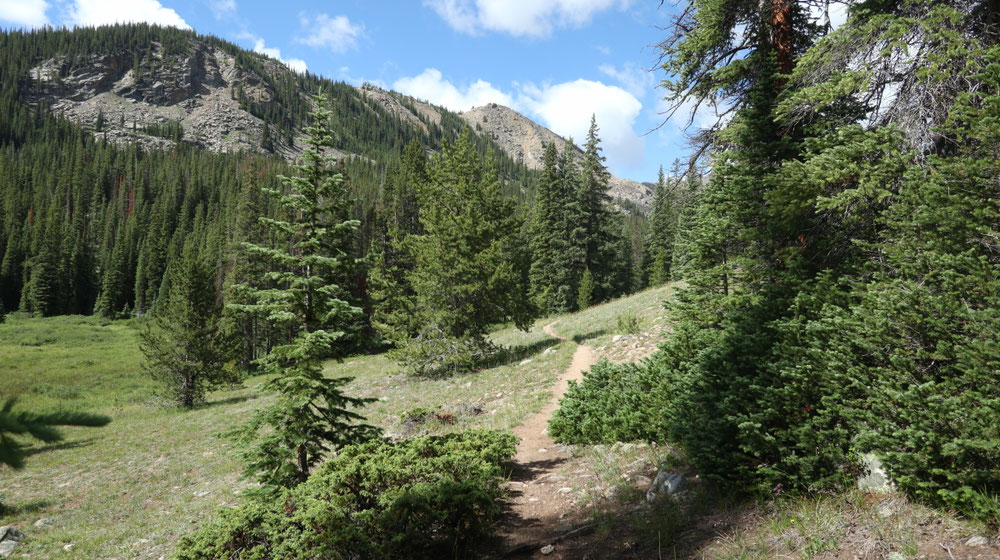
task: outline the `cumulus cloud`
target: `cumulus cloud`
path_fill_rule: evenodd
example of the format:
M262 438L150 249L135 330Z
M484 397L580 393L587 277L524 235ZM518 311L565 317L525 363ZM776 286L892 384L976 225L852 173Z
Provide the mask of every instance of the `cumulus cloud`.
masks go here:
M424 5L431 8L455 30L472 35L487 31L505 32L515 36L545 37L558 27L578 27L587 23L598 13L616 7L624 8L630 4L630 0L424 0Z
M595 115L609 167L620 170L640 164L644 158L644 139L635 132L636 120L642 109L642 104L635 96L621 88L594 81L579 79L574 81L540 87L529 85L524 87L519 100L530 112L539 117L544 125L563 137L571 137L578 143L584 141L589 127L591 115Z
M48 24L49 22L46 12L49 6L45 0L0 0L0 21L12 23L19 26L30 27L36 27Z
M512 96L499 90L487 82L480 79L470 84L459 87L444 78L441 72L434 68L428 68L422 74L412 77L405 77L398 80L393 84L393 89L416 98L426 100L454 111L463 111L492 102L512 107L515 101Z
M612 65L608 64L601 65L598 69L604 74L614 79L626 90L634 96L640 98L644 96L648 88L655 82L653 74L645 69L630 62L625 64L619 69Z
M347 16L341 15L331 17L323 12L311 19L304 14L300 14L301 25L308 30L306 35L297 37L296 41L314 47L326 47L337 53L344 53L353 48L357 48L358 40L364 37L364 25L352 23Z
M74 4L69 8L69 24L80 26L94 26L119 23L143 22L186 29L192 29L175 10L165 7L156 0L75 0Z
M222 19L234 16L236 14L237 8L236 0L209 0L209 6L216 19Z
M280 48L267 47L264 39L245 30L237 35L237 38L254 42L253 51L275 59L281 62L297 73L304 73L307 69L306 61L296 58L282 58Z
M571 137L579 143L585 140L592 114L596 116L604 151L608 158L609 167L619 171L630 168L642 162L644 155L644 139L635 132L636 120L642 109L642 104L635 96L619 87L582 79L555 84L514 84L514 93L506 92L481 79L467 84L457 85L444 78L440 70L429 68L418 76L400 78L393 85L393 89L412 96L457 111L463 111L492 102L507 106L525 114L562 136Z

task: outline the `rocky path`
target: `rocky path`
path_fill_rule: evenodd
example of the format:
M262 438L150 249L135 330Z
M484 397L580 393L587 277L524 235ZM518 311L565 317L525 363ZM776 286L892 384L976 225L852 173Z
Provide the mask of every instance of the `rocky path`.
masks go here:
M514 467L509 487L511 497L508 515L499 531L504 552L522 549L525 556L542 553L541 546L549 540L571 529L574 500L579 496L572 480L582 473L570 453L547 434L547 423L558 406L558 400L567 390L569 380L581 380L583 372L596 363L596 352L589 346L579 344L573 356L571 364L561 375L553 388L553 396L543 409L529 418L513 432L521 439L514 460ZM554 332L553 323L543 327L546 334L564 341L570 340ZM540 546L526 546L535 543Z

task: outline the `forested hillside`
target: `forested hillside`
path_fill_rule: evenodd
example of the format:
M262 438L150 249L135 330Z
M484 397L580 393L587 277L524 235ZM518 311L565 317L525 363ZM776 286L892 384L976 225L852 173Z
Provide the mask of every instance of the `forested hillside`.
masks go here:
M693 181L672 251L673 274L688 283L671 309L677 329L656 355L640 366L600 366L572 390L550 427L560 440L578 443L640 439L677 442L700 475L729 489L750 489L763 494L843 488L864 472L864 456L878 456L900 488L915 498L997 524L1000 442L1000 321L1000 258L996 242L1000 226L998 144L1000 137L1000 75L996 3L988 2L852 2L846 24L834 31L810 16L811 2L779 1L760 4L714 0L692 3L661 47L668 99L728 107L732 117L701 136L708 177ZM636 403L626 411L610 403Z
M236 257L237 244L258 237L257 214L272 215L273 203L260 199L259 190L277 185L275 176L289 172L288 161L297 158L303 146L299 138L313 108L311 94L322 89L329 98L332 141L328 147L352 192L350 214L362 224L353 242L353 256L363 257L384 240L388 205L393 204L393 185L399 181L403 147L414 142L425 154L438 152L467 126L461 116L441 108L423 113L402 95L381 91L383 99L343 83L294 73L274 61L221 40L175 29L139 24L74 30L9 31L0 34L0 301L4 309L42 315L99 313L109 317L144 315L169 291L169 268L179 261L186 240L193 240L217 269L217 289L243 281L254 265ZM513 160L489 136L470 135L479 159L488 157L501 176L501 191L514 201L522 217L531 210L538 173ZM626 215L632 258L641 257L644 218ZM365 270L353 282L358 297L365 298ZM409 117L390 111L388 99L411 110Z

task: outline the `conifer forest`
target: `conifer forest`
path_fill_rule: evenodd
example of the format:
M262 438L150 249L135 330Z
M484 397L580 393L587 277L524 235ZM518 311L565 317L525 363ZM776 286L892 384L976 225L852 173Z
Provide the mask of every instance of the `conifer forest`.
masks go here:
M0 557L233 559L492 558L995 558L1000 556L1000 4L994 0L690 0L656 6L670 15L646 53L664 123L688 120L682 153L644 183L616 178L598 115L580 115L581 138L563 138L505 106L460 112L382 86L332 80L206 33L149 23L0 29Z

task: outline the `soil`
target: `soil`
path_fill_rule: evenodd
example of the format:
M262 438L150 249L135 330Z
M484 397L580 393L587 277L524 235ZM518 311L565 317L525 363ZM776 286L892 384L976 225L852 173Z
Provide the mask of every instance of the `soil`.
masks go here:
M578 345L570 365L562 374L553 388L553 396L543 409L529 418L513 431L520 439L513 462L513 471L508 486L511 496L508 505L509 509L498 531L499 537L495 547L495 557L509 556L513 551L521 551L519 558L537 557L559 558L559 555L543 556L540 548L576 527L583 521L574 507L578 502L580 479L591 477L581 458L573 456L567 447L558 444L547 434L547 425L570 381L581 379L584 371L597 362L597 354L590 346ZM570 340L555 332L553 323L544 327L544 333L564 341Z

